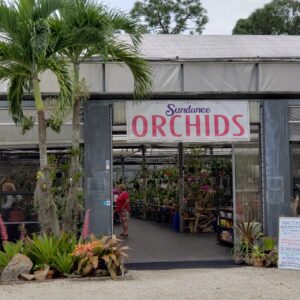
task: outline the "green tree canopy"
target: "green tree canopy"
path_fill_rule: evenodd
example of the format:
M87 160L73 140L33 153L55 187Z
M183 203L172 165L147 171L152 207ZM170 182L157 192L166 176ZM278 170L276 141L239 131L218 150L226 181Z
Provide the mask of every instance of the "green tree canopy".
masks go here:
M293 0L273 0L273 1L265 5L262 9L258 9L251 14L247 19L239 19L236 24L233 30L233 34L275 35L300 35L300 2Z
M175 34L186 32L193 34L197 33L201 34L204 28L204 26L208 21L205 8L203 8L200 0L145 0L141 1L136 1L133 8L130 13L133 18L140 24L146 33Z

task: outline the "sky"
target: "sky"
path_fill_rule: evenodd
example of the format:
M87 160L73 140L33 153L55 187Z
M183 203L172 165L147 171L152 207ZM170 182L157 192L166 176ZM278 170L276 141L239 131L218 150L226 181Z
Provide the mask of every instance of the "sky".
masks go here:
M243 18L247 18L255 9L263 7L267 3L271 2L271 0L202 0L201 2L203 6L207 11L209 21L206 25L203 34L212 35L230 35L235 24L238 19ZM101 2L108 5L111 8L118 8L126 12L129 12L133 6L135 0L102 0Z

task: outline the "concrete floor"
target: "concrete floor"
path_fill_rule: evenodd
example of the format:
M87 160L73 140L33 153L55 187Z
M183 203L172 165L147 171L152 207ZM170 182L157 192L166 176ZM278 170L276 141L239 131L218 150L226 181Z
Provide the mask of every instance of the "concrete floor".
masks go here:
M115 300L149 300L157 299L168 300L186 299L193 300L197 299L214 300L252 300L256 299L281 300L294 300L299 299L300 291L300 272L265 268L245 267L241 268L211 269L195 269L152 271L130 271L128 275L123 279L116 281L109 279L99 279L93 278L89 279L71 280L70 279L10 285L0 285L0 300L80 300L87 299L100 300L104 299Z
M129 236L124 239L124 244L130 246L128 263L168 262L201 261L226 261L231 260L230 247L217 243L216 237L216 233L177 233L168 225L162 224L131 218L129 221ZM118 235L121 231L121 226L117 225L114 232Z

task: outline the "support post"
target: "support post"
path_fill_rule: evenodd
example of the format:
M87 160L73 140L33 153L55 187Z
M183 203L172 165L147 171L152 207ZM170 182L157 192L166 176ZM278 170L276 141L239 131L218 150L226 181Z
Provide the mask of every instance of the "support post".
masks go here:
M183 148L183 143L181 142L178 143L178 147L179 153L178 151L179 157L178 161L179 175L179 204L180 222L180 232L183 232L183 219L182 215L184 210L184 167Z
M112 184L112 101L102 101L90 100L85 102L85 126L84 130L85 152L85 174L84 178L85 182L85 208L90 210L90 232L99 235L112 235L113 231L113 220L112 215L113 211Z
M121 158L122 166L122 183L124 183L125 179L125 158L123 157Z
M146 180L146 158L145 153L146 155L146 149L145 145L143 145L141 146L142 154L142 166L143 182L143 186L145 187L147 181Z
M264 120L263 124L264 128L264 157L265 195L265 216L266 224L265 233L270 236L278 237L279 219L280 216L291 216L291 208L290 204L291 198L291 173L289 161L290 161L289 138L288 109L288 100L264 100Z

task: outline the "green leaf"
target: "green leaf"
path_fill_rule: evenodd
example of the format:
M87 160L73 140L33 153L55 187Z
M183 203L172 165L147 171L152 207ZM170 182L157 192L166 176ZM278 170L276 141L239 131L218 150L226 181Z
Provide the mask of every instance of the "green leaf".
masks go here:
M0 270L3 270L12 258L18 253L23 253L23 248L22 250L23 245L23 241L19 241L15 243L11 242L3 242L3 251L0 251Z
M53 260L52 267L58 271L63 274L71 274L74 266L75 261L73 255L72 257L70 253L62 252L64 253L59 252L54 256Z

